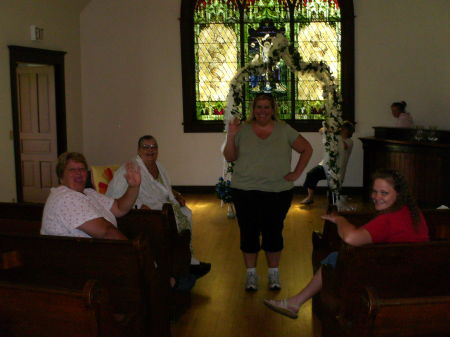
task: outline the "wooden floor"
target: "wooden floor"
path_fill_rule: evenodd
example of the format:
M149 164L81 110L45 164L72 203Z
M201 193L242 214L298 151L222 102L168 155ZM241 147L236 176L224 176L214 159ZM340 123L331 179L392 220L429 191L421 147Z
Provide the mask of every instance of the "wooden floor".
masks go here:
M297 293L312 277L311 254L312 249L311 236L312 230L321 230L322 224L320 217L326 210L326 196L317 196L314 206L300 207L299 202L303 196L295 196L286 220L284 232L285 246L280 267L282 290L278 292L269 291L267 287L267 266L264 255L260 254L257 269L259 277L259 290L253 294L244 291L245 271L239 246L239 234L236 219L227 219L225 207L221 208L219 200L213 195L191 195L186 197L194 216L193 243L195 254L200 260L211 262L213 267L210 273L198 281L192 292L192 307L172 327L173 337L320 337L320 324L312 318L310 301L301 310L296 321L274 313L264 306L263 298L280 298Z

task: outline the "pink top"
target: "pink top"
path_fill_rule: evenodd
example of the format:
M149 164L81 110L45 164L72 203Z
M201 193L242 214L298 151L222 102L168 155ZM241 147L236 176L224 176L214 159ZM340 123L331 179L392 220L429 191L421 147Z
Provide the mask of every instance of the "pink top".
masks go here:
M98 218L102 217L117 227L116 217L110 212L114 202L114 199L101 194L90 188L84 189L83 193L78 192L63 185L55 188L51 188L51 191L44 208L42 221L41 234L46 235L52 235L78 237L92 237L78 228L86 222Z
M428 227L422 214L420 214L420 223L418 227L418 231L416 232L413 226L412 217L410 212L406 205L399 210L389 213L379 215L363 226L371 236L373 243L389 243L412 242L419 242L428 241L429 239Z
M396 127L400 127L407 128L413 127L414 123L413 122L412 116L408 113L406 112L402 112L397 119L396 123Z

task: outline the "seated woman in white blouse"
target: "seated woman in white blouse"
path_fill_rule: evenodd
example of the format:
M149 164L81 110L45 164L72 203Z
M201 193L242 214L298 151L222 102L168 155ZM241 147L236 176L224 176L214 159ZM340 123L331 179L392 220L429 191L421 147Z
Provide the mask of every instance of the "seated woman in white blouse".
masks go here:
M44 208L41 230L41 234L50 235L126 240L126 238L117 228L116 218L125 215L132 208L139 192L141 177L139 168L131 163L127 164L125 177L128 183L128 188L121 198L115 199L99 194L95 190L85 187L87 179L87 163L85 158L81 153L67 152L59 155L56 171L60 184L57 188L52 188Z
M166 170L158 160L159 148L157 141L152 135L146 135L139 138L137 145L137 156L132 159L140 168L142 177L142 181L138 196L135 202L136 208L143 209L162 210L163 204L168 202L172 205L176 221L178 232L189 231L192 233L192 211L187 207L186 202L181 194L173 189L171 183L169 176ZM112 180L110 181L106 195L115 198L119 198L129 189L129 184L125 177L126 167L126 163L116 171ZM199 261L194 255L191 246L191 261L190 272L197 277L201 277L209 273L211 267L210 263Z
M121 197L115 199L101 194L90 188L85 188L87 177L87 163L85 158L81 153L71 152L59 156L56 171L61 185L56 188L52 188L44 208L41 230L41 234L48 235L101 238L105 239L128 240L117 228L116 217L120 217L128 213L135 203L139 192L141 181L140 168L131 162L126 163L123 174L128 186ZM195 284L195 276L189 274L176 278L171 276L169 281L172 288L179 290L190 290Z

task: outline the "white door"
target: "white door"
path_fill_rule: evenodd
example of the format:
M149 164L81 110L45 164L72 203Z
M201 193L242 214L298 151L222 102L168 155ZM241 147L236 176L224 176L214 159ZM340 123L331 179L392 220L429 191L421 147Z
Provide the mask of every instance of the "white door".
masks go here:
M55 169L57 157L57 143L55 97L54 74L53 66L20 64L17 69L17 85L19 116L20 148L22 180L23 202L45 202L49 192L50 188L58 184Z

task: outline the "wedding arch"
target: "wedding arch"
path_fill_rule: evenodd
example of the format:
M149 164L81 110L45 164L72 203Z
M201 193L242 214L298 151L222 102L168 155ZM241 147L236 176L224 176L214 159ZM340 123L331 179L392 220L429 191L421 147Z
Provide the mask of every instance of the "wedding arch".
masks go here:
M299 53L293 46L289 46L288 41L284 35L279 33L272 39L270 48L265 49L265 55L256 55L254 59L247 65L239 69L231 81L224 116L225 132L227 132L228 125L231 120L236 117L242 119L242 114L240 107L243 103L243 91L244 83L252 76L262 75L272 70L275 65L282 59L292 72L298 72L302 74L312 74L322 85L324 102L324 117L323 126L325 130L325 142L324 146L325 150L328 154L328 162L325 163L329 168L327 177L328 181L328 185L333 195L333 203L337 200L341 186L340 171L338 156L338 137L342 120L342 98L328 65L323 62L303 62ZM224 175L222 181L229 184L233 169L233 163L226 163L224 170Z

